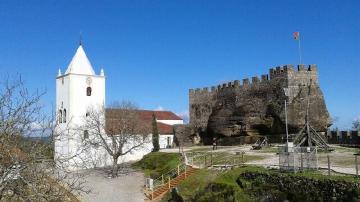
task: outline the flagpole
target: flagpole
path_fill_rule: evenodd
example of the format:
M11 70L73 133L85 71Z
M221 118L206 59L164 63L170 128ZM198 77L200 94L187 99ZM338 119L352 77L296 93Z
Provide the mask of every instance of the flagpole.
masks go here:
M298 64L302 64L301 48L301 43L300 42L301 38L300 40L300 35L299 33L298 40L298 47L299 57L299 61L300 63Z

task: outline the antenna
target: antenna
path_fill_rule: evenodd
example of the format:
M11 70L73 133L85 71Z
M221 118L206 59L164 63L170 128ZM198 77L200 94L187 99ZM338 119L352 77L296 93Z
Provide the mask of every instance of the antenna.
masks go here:
M82 31L80 31L79 36L79 45L82 46Z

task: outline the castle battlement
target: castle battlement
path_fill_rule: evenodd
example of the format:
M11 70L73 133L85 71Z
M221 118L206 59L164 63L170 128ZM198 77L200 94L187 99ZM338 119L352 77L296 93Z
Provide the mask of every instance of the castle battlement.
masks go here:
M256 76L249 78L245 78L241 80L236 80L225 83L220 84L216 86L206 87L203 88L189 89L189 93L194 96L199 95L210 94L215 93L219 91L231 88L245 88L250 87L255 85L259 85L268 84L271 80L279 78L283 78L290 82L287 84L296 84L300 83L302 84L309 83L308 79L310 79L317 84L317 65L313 64L307 65L302 64L297 66L296 70L294 69L294 65L288 64L289 65L284 65L269 69L269 74L263 74L260 78Z
M311 89L312 102L310 103L312 112L311 121L317 130L324 131L331 123L321 90L320 89L317 74L317 66L313 64L311 65L299 65L295 66L291 65L284 65L269 69L269 73L242 79L228 82L209 87L192 89L189 90L189 103L190 123L201 128L201 131L206 131L214 135L222 135L229 136L243 134L272 133L282 133L285 120L282 103L286 98L289 108L289 115L288 120L291 130L296 131L303 126L304 107L306 104L308 93L308 89ZM290 89L288 95L285 95L284 88ZM273 121L280 120L280 122Z
M294 70L294 66L290 64L291 65L288 65L278 66L269 70L270 79L277 77L287 76L289 73L294 74L301 74L308 73L317 74L317 65L313 64L309 65L305 65L303 64L297 65L297 70Z

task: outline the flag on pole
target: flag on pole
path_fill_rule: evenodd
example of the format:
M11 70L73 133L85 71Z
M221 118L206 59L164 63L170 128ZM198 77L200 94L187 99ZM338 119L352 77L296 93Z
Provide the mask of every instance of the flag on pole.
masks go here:
M296 33L295 31L293 35L295 40L299 40L299 32L296 31Z

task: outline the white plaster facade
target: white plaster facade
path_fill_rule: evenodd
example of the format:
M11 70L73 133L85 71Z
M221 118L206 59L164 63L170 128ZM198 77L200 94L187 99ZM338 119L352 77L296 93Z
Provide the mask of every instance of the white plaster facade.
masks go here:
M174 136L173 134L160 134L159 137L159 143L160 149L170 148L173 144Z
M157 122L162 123L169 125L182 124L183 124L183 120L157 120Z
M159 143L160 149L164 149L169 148L173 146L174 136L174 134L159 134ZM159 123L161 123L173 126L173 125L178 124L183 124L183 120L161 120L157 119L156 121Z

